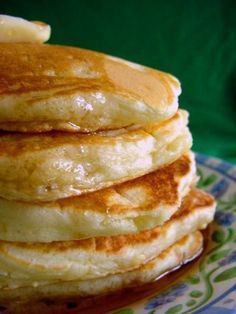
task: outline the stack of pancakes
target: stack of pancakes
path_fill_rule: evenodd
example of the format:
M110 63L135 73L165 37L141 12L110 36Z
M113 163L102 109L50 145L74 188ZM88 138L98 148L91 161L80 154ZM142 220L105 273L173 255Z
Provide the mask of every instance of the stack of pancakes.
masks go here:
M191 150L192 140L188 125L188 112L178 109L178 97L180 93L180 85L177 79L168 74L103 54L82 49L38 43L7 43L0 44L0 168L0 304L7 307L16 304L40 304L44 299L56 300L74 297L104 294L124 288L149 282L166 272L181 265L197 256L202 251L203 239L200 230L206 227L214 218L215 202L211 196L195 188L197 176L194 156Z

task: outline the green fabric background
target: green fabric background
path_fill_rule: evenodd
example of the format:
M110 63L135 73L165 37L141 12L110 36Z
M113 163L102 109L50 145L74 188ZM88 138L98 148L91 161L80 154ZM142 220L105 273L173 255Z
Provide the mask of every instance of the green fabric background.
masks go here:
M52 36L50 42L55 43L79 46L105 52L172 73L180 79L183 91L180 101L180 106L190 111L190 125L194 138L194 150L207 154L216 156L236 163L236 5L236 1L210 0L169 0L161 1L147 0L143 1L133 0L108 1L70 0L63 1L49 0L32 1L18 0L0 0L0 13L19 16L29 19L47 21L52 27Z

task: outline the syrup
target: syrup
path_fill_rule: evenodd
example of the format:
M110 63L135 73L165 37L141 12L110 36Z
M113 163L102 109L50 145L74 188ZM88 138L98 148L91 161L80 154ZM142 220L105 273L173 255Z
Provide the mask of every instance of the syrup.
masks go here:
M42 300L37 306L37 310L34 312L34 306L30 305L29 306L24 306L24 313L28 313L29 309L31 314L38 313L39 308L45 313L66 314L68 313L73 314L102 314L124 307L130 307L130 304L138 301L142 302L142 300L148 297L157 296L167 290L178 282L183 281L185 278L198 272L200 262L211 248L212 244L210 240L210 237L212 233L212 226L210 225L207 229L203 231L204 239L204 246L198 257L188 262L177 269L172 270L156 279L155 281L144 285L131 288L126 288L120 291L108 295L91 297L79 298L74 297L65 299L60 298L60 300Z

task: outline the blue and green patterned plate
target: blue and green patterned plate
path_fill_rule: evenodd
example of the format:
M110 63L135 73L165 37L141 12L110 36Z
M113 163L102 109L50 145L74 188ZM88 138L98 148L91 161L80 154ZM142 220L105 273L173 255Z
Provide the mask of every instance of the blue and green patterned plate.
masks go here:
M179 313L224 314L236 314L236 166L215 158L197 154L198 171L200 178L199 187L213 194L217 200L218 204L215 217L215 221L211 227L210 238L210 247L200 259L198 263L198 267L194 271L178 280L159 294L153 294L139 301L114 312L112 314L175 314Z

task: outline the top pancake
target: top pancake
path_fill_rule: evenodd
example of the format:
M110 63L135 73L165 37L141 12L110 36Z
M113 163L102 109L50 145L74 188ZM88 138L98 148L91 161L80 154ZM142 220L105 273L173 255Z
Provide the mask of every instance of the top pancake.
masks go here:
M0 43L0 128L6 130L29 132L39 132L55 130L89 132L98 130L113 129L129 126L134 124L143 125L164 120L175 114L177 110L177 99L180 92L180 85L176 78L168 74L103 54L83 49L62 46L31 43Z

